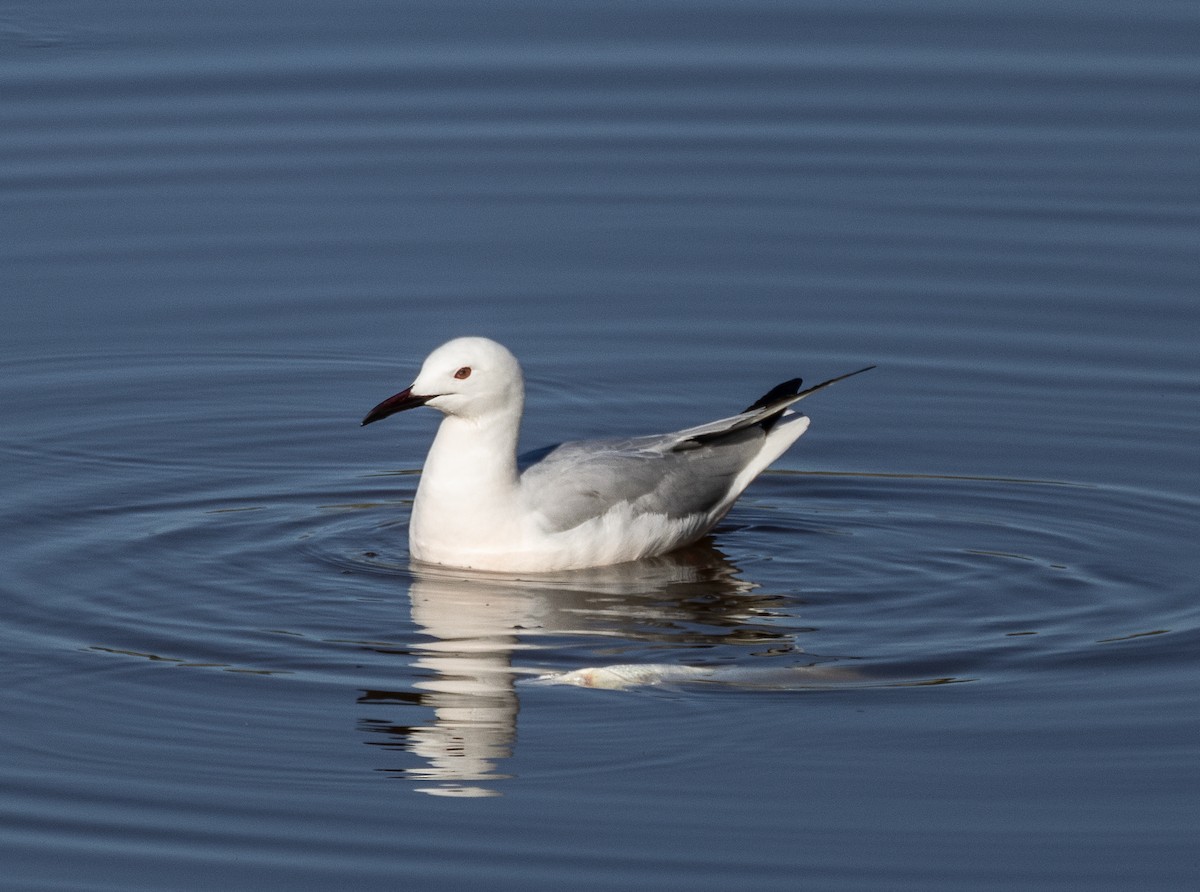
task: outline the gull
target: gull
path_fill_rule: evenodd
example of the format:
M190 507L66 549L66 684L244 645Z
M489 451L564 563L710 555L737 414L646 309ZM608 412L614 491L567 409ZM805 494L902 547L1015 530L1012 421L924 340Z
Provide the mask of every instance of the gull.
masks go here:
M739 414L676 432L627 438L567 442L517 458L517 445L524 404L524 380L519 361L503 345L484 337L460 337L441 345L428 356L411 386L378 404L362 419L362 426L415 407L428 406L444 414L420 476L409 524L410 557L418 562L455 568L512 573L548 572L617 564L660 555L693 543L709 532L726 514L748 485L806 431L810 419L789 409L792 404L833 383L875 367L869 366L802 390L799 377L778 385Z

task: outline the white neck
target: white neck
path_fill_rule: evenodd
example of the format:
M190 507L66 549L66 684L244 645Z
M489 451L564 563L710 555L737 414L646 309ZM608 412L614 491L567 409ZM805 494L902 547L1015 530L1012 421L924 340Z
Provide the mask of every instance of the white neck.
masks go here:
M507 411L470 419L449 415L441 423L424 465L410 521L410 550L417 559L439 562L438 553L444 548L456 552L473 548L488 549L503 547L505 540L517 536L512 521L518 486L516 452L521 412Z

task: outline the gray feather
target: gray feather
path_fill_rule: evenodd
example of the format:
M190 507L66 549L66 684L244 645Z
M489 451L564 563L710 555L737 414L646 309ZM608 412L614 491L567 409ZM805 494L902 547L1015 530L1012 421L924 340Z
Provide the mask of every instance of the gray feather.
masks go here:
M558 531L569 529L607 512L615 503L628 502L639 512L656 513L675 518L705 513L724 498L737 475L761 447L765 434L760 428L746 428L720 440L682 451L676 450L679 434L614 440L565 442L522 473L522 487L542 514L548 529Z
M637 513L654 513L678 519L709 512L729 495L730 488L742 470L758 455L771 428L788 412L788 406L833 383L868 370L874 366L834 378L799 392L799 378L778 386L740 414L676 432L626 439L573 441L521 456L521 488L531 504L536 506L550 532L569 530L608 511L618 503L630 503Z

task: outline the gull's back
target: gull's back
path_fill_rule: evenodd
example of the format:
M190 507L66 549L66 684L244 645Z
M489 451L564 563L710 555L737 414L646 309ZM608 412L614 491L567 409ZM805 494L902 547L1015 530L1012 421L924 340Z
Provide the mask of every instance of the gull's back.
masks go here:
M737 416L679 432L625 439L566 442L523 470L520 480L523 501L538 511L547 532L566 531L602 515L617 506L628 506L637 515L658 515L673 520L693 519L700 535L721 519L746 486L802 434L809 423L804 415L777 425L787 406L758 406Z

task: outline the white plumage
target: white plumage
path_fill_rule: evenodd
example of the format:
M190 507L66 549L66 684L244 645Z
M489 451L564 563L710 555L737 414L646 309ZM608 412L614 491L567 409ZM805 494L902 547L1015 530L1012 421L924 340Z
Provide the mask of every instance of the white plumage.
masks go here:
M410 523L410 553L419 561L455 567L512 572L543 572L619 563L662 554L696 541L716 525L752 480L781 455L807 428L810 419L787 408L811 393L850 375L842 375L801 392L799 378L780 385L740 414L681 431L635 438L569 442L541 452L524 468L516 453L524 400L524 380L518 361L505 347L487 338L465 337L450 341L429 354L412 386L379 404L362 420L364 425L404 410L425 404L445 414L423 468Z

